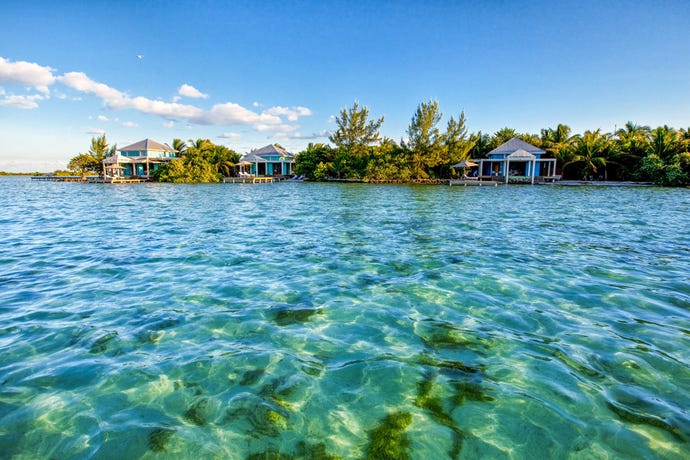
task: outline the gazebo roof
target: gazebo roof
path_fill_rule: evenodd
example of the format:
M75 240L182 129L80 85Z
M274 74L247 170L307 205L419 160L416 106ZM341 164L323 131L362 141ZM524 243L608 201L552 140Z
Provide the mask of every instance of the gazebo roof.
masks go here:
M535 155L534 155L527 151L523 149L519 149L507 156L507 158L511 160L528 161L532 161L536 159Z
M162 144L148 138L143 140L119 149L117 150L122 152L143 151L152 151L173 152L177 152L167 144Z
M532 155L541 154L545 154L545 151L518 138L513 138L489 152L488 155L510 155L520 150L527 152Z

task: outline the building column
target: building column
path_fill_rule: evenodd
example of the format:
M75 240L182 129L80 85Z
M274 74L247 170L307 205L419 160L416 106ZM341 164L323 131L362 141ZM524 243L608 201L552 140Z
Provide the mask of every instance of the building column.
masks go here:
M532 185L534 184L536 165L536 159L534 160L532 160L531 171L531 183Z

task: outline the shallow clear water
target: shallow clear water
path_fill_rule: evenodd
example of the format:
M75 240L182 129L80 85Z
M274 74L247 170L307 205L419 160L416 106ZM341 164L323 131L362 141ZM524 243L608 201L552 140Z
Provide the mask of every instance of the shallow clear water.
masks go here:
M0 457L5 458L275 458L278 453L304 458L650 458L688 458L690 437L690 192L673 189L535 186L480 188L281 183L265 185L98 185L32 182L27 178L0 178Z

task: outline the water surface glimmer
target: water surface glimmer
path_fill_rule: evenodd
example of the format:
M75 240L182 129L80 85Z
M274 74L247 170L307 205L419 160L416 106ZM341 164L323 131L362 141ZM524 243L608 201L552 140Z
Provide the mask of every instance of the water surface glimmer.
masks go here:
M266 185L98 185L32 182L26 178L0 178L0 450L3 458L232 458L366 458L686 458L690 443L690 200L687 189L519 186L469 188L289 183Z

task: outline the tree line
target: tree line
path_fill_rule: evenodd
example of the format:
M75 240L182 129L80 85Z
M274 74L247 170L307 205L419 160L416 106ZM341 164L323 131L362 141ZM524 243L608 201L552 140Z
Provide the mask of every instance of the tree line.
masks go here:
M385 118L371 119L368 108L355 102L352 107L342 109L335 118L336 130L328 137L332 145L311 142L306 149L296 155L295 173L314 181L334 179L374 182L421 182L448 179L458 174L453 165L470 158L485 158L491 150L516 137L544 150L547 157L557 158L557 172L565 179L647 181L666 186L690 186L690 129L676 129L663 125L654 129L629 122L615 132L586 131L582 134L573 134L570 127L563 124L541 130L540 134L520 133L508 126L490 135L480 132L468 132L464 111L448 119L443 130L440 125L443 116L436 99L419 104L409 123L406 140L397 141L379 134ZM160 165L151 175L153 180L178 183L221 182L223 177L237 175L240 155L228 148L205 139L184 141L174 138L172 145L179 157ZM82 174L91 173L103 175L103 159L116 153L117 145L109 146L105 134L92 138L89 152L78 154L69 161L68 169Z
M409 182L452 178L457 172L451 166L469 158L484 158L493 149L515 137L547 151L545 157L557 158L557 171L564 179L649 181L659 185L674 186L690 185L690 128L677 130L668 126L662 126L655 129L630 122L614 133L587 130L582 134L573 134L569 126L560 123L556 128L542 129L540 134L520 133L513 129L506 127L491 135L480 132L468 133L464 111L457 117L451 116L442 132L439 126L442 117L437 100L420 103L407 128L407 140L396 141L378 134L385 118L369 119L369 109L355 102L353 106L341 110L335 121L337 128L328 139L334 146L323 144L311 144L296 156L296 172L312 180L351 179L373 182Z

